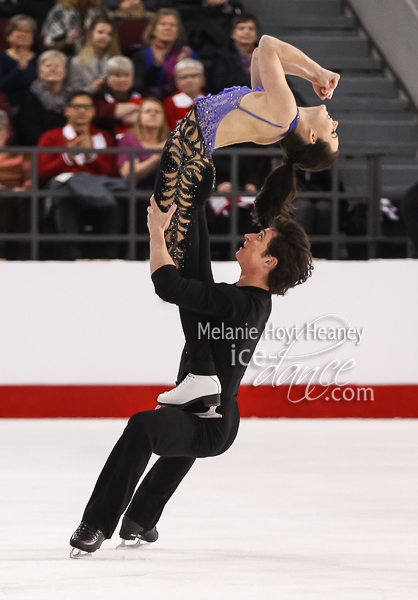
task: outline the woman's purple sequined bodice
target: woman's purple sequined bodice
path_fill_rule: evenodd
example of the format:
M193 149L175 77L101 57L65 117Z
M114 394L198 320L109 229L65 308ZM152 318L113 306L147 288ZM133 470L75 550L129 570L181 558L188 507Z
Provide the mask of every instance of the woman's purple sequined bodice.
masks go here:
M245 86L241 87L235 86L227 89L215 95L210 94L203 98L195 98L198 119L201 131L205 140L206 148L210 158L215 148L215 140L218 127L221 120L230 112L235 109L240 109L261 121L266 122L273 126L283 129L287 129L285 135L295 130L299 117L299 111L289 127L283 127L270 122L240 107L240 102L243 96L255 91L260 92L264 92L264 88L258 87L254 90Z

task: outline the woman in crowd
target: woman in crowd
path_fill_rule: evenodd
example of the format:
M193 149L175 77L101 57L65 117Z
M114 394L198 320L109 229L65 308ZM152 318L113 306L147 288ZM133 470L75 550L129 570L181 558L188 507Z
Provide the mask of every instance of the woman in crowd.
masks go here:
M106 77L104 82L94 97L96 112L96 116L93 123L98 127L106 130L117 137L124 134L136 123L140 105L142 101L142 96L133 90L134 72L134 67L132 62L129 58L122 56L116 56L107 60L106 67Z
M101 0L58 0L57 4L52 8L48 14L42 29L45 47L53 48L61 50L67 54L73 55L80 51L85 39L85 33L91 22L99 13L103 11Z
M36 23L31 17L24 15L17 15L10 19L6 29L6 35L9 46L7 50L0 52L0 89L6 94L14 113L21 104L25 92L36 78L36 61L35 54L32 49L37 29Z
M68 91L64 84L66 73L66 55L56 50L48 50L38 57L38 77L32 84L30 88L26 93L16 120L16 128L19 143L30 146L36 146L41 135L49 130L64 126L67 121L64 114L66 98Z
M162 150L168 136L169 131L163 107L159 100L151 97L144 99L140 108L137 121L130 131L117 142L120 148L131 148L157 150ZM134 161L134 170L137 186L143 190L154 190L157 169L161 154L138 154ZM149 193L137 201L137 233L147 233L147 208L149 204ZM118 154L118 161L119 170L122 177L129 178L130 170L130 163L128 154ZM140 244L138 258L145 259L149 257L148 244Z
M9 189L14 192L21 192L27 189L31 185L30 178L30 163L28 159L22 155L6 152L0 153L0 190ZM9 196L0 196L0 233L24 233L29 231L29 198L16 195L11 193ZM29 256L25 255L24 249L22 244L18 244L18 251L12 257L9 250L14 248L11 243L0 242L0 258L12 258L25 259ZM9 130L9 120L7 114L4 110L0 110L0 147L5 146Z
M174 78L175 65L184 58L191 58L198 59L197 54L189 47L185 45L185 33L178 12L173 9L159 9L151 19L143 37L144 46L132 56L135 67L136 86L145 94L150 95L163 99L173 94L176 89Z
M97 92L105 81L106 64L109 58L121 54L116 30L114 21L105 15L95 17L91 23L88 30L86 42L83 48L77 56L72 58L70 62L68 87L72 90L85 90L93 93Z

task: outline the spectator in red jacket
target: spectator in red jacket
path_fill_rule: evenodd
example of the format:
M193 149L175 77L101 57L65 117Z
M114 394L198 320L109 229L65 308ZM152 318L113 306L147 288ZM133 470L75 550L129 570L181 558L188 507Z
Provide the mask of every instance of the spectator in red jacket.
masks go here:
M194 59L186 58L177 63L175 69L175 80L178 91L163 102L168 124L171 132L176 127L177 123L181 121L186 115L194 103L194 99L204 95L205 80L203 63Z
M131 60L124 56L115 56L107 60L106 67L106 76L105 81L94 96L96 115L94 121L95 125L110 132L118 138L125 134L136 122L139 114L139 107L142 102L142 95L133 90L134 72L134 66Z
M83 173L99 176L118 177L116 154L98 154L94 150L115 146L115 142L110 134L91 125L95 112L92 95L83 91L75 91L69 95L65 112L67 123L64 127L51 130L44 133L39 140L38 147L62 147L68 149L62 153L50 154L39 154L39 179L42 184L48 184L68 181L72 174ZM93 227L99 233L120 233L120 210L116 202L111 206L101 207L85 206L71 197L54 197L52 201L52 212L57 230L61 233L72 233L77 234L87 227ZM69 260L84 257L79 244L71 243L66 245L63 258ZM102 243L99 247L100 258L116 258L116 245ZM90 148L89 152L77 152L77 148Z

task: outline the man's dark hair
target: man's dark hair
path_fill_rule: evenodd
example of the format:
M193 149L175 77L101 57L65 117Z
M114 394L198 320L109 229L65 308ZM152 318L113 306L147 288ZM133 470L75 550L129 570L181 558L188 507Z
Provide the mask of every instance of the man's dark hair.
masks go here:
M268 277L268 283L269 289L272 294L283 295L290 289L305 282L311 275L313 270L312 257L310 249L310 241L303 228L291 219L279 216L272 222L271 227L277 231L277 235L272 238L269 243L265 254L277 258L278 263L275 268L270 271Z
M70 105L74 99L75 98L81 96L89 97L94 104L93 96L90 92L82 90L73 90L67 97L66 102L66 106L70 106Z
M236 27L240 24L242 23L246 23L250 21L254 22L256 28L257 34L258 35L260 28L259 19L255 16L256 15L243 13L239 15L235 15L232 20L232 27L231 32L233 32Z

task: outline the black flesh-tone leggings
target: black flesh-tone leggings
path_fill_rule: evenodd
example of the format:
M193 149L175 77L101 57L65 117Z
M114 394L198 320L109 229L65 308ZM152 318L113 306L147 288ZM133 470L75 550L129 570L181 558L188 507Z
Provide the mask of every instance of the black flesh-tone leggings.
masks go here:
M214 168L212 160L207 157L203 138L198 122L195 106L176 128L165 145L156 182L154 196L161 209L166 212L173 202L178 206L166 235L167 248L175 264L185 278L213 281L210 260L210 245L205 213L205 205L211 194L214 182ZM180 307L180 315L188 352L187 370L197 375L215 375L216 371L209 341L198 337L198 330L200 319L198 314Z

